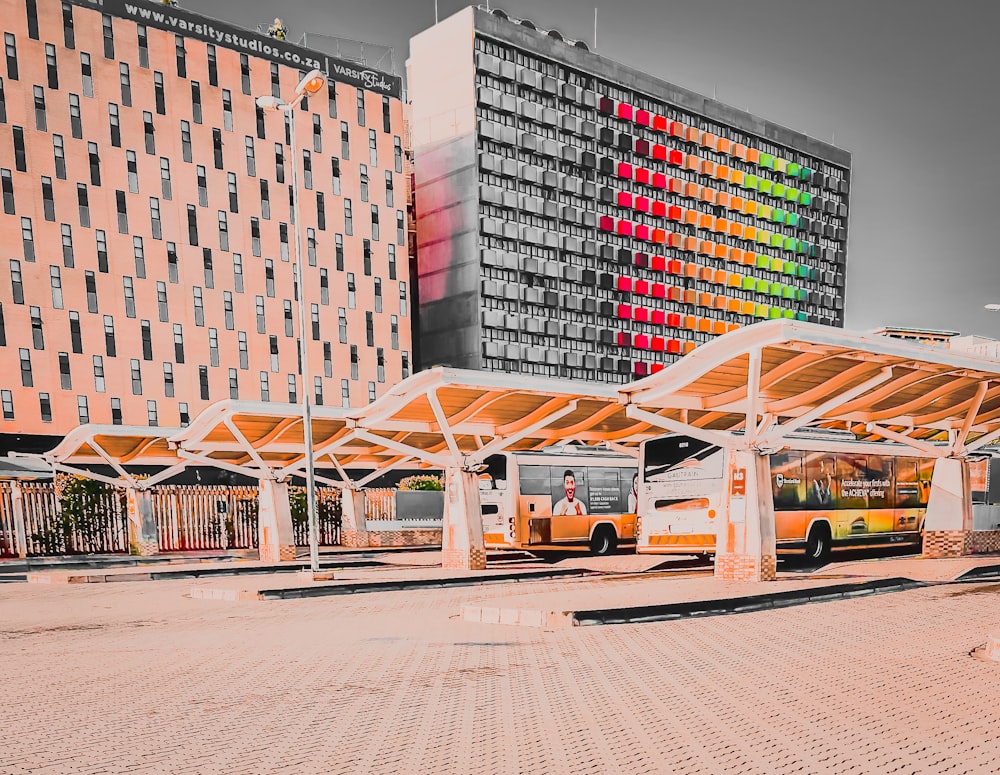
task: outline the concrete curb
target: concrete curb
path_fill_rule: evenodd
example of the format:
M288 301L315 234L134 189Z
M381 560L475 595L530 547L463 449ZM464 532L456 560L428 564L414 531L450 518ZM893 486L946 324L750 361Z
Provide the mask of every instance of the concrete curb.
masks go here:
M497 583L526 582L559 578L599 575L592 572L566 569L542 571L535 573L505 573L488 576L456 577L433 579L401 580L380 582L365 582L264 590L226 590L193 587L190 591L190 597L198 599L234 600L280 600L370 593L377 592L478 586Z
M775 609L805 604L909 590L929 586L927 583L904 578L888 578L853 584L846 584L752 596L615 609L599 609L567 612L563 615L572 620L572 626L649 622L676 619L750 612Z
M968 581L977 580L981 577L996 576L1000 575L1000 564L996 565L984 566L979 566L966 571L958 576L954 581Z
M70 574L50 571L32 572L21 577L31 584L74 584L152 581L227 576L262 575L281 573L296 573L309 569L309 562L283 565L243 567L216 567L179 570L154 570L125 573ZM320 561L320 568L327 570L341 568L363 568L380 567L384 564L373 560L361 560L353 561L348 559L342 562Z

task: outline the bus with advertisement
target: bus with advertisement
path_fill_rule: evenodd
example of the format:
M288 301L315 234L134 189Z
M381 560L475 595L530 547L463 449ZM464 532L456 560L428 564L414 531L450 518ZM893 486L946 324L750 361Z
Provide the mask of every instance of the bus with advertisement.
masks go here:
M915 450L899 444L861 444L848 432L826 431L804 432L789 439L789 448L769 455L770 489L775 519L777 553L803 553L813 560L825 560L834 548L920 545L935 458L919 455ZM715 554L717 525L725 502L725 450L706 441L671 433L645 441L640 448L640 476L636 546L639 553L689 554Z
M589 551L595 555L611 555L620 547L634 545L638 471L635 457L583 445L561 445L537 451L507 452L488 457L480 474L480 494L485 546L489 549L521 549L534 552L559 551Z

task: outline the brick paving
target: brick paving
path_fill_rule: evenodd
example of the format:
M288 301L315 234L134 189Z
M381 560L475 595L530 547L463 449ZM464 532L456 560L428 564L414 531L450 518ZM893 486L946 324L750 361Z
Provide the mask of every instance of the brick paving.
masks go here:
M764 612L649 624L552 630L464 623L456 615L463 605L544 593L551 595L600 581L557 581L273 602L223 603L185 598L190 582L0 587L0 773L981 773L1000 771L1000 665L969 656L1000 623L1000 584L955 585Z

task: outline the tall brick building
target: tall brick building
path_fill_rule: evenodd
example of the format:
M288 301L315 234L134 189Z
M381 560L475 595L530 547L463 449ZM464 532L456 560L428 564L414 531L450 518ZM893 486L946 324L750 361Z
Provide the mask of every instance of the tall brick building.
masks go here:
M783 317L843 326L851 159L848 152L594 54L585 46L500 13L469 7L412 38L408 67L415 174L421 363L621 383L657 371L716 335L764 319Z
M80 422L181 426L209 403L227 397L281 402L299 400L291 165L299 164L311 393L317 404L355 406L368 402L411 371L410 289L407 247L401 85L396 77L159 3L106 0L101 6L80 0L0 0L5 55L0 67L0 271L6 276L0 286L0 452L43 449ZM257 95L290 96L302 73L316 66L330 75L329 88L303 102L295 120L299 158L290 159L289 132L281 113L256 107Z

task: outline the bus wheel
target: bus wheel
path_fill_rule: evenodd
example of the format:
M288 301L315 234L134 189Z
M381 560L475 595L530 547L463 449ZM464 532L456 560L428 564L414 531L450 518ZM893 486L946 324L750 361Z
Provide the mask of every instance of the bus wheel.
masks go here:
M805 552L807 559L816 561L825 562L829 559L831 539L831 534L829 526L824 522L814 524L809 533Z
M617 537L613 529L607 526L603 526L594 531L590 544L590 551L593 556L604 556L612 554L616 551L617 545Z

